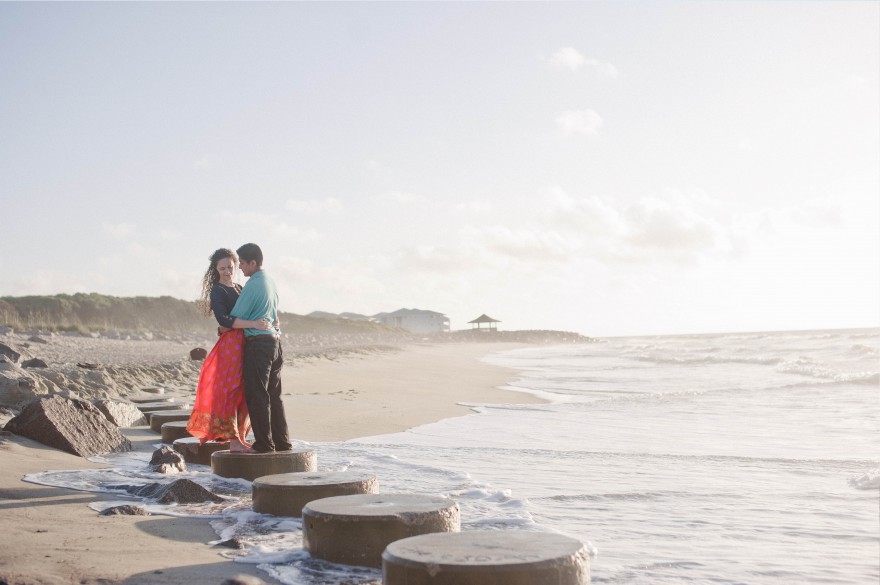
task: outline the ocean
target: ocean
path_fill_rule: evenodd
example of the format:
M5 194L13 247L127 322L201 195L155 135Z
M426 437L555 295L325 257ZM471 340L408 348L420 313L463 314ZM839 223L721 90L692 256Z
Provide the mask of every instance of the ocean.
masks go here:
M396 433L337 443L312 443L321 470L352 470L376 474L381 491L448 495L460 504L463 529L554 531L582 540L590 551L592 582L622 584L878 584L880 573L880 329L839 330L609 338L591 344L527 348L491 354L484 361L511 368L509 389L545 397L547 404L510 404L469 404L475 413ZM302 549L301 521L250 512L249 482L218 479L208 469L193 465L186 476L227 497L225 503L184 506L146 505L154 513L206 516L218 534L217 543L234 539L240 549L217 549L238 562L254 563L275 578L292 585L381 584L381 571L314 561ZM170 479L143 471L148 453L97 457L113 466L103 470L53 471L27 476L26 481L98 492L121 493L114 486ZM122 499L94 504L96 510L132 500Z

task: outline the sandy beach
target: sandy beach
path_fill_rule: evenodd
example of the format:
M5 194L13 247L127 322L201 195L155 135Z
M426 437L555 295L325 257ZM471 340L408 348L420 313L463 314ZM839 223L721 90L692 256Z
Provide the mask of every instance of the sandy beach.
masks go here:
M218 583L236 574L249 574L273 582L253 565L235 563L220 556L222 550L206 544L217 538L206 520L153 516L100 516L87 505L106 496L26 483L20 479L28 473L101 466L89 461L7 433L0 440L0 515L5 543L0 549L0 584L125 584ZM463 403L525 403L541 401L530 395L497 388L517 377L514 371L480 362L480 358L490 353L520 346L515 344L451 343L413 346L381 352L350 353L343 356L293 360L285 366L283 382L285 404L292 437L298 441L325 442L396 432L448 417L467 415L470 411ZM137 449L152 450L159 437L141 426L124 430ZM172 396L191 397L194 390L178 377ZM168 348L179 353L180 346Z

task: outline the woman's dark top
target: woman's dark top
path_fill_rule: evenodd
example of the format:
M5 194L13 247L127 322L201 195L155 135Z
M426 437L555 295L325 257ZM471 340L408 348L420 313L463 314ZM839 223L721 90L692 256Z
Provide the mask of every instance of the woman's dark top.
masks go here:
M210 294L210 302L212 311L218 323L223 327L232 328L235 317L229 316L240 294L242 287L235 283L233 287L228 287L219 282L213 285Z

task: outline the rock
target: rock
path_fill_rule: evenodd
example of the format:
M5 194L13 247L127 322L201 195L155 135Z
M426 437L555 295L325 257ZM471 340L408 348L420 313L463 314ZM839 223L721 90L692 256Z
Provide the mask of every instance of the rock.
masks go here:
M29 438L51 447L84 457L113 452L131 451L132 446L129 440L94 406L89 402L57 396L37 398L26 404L19 415L10 420L3 428L18 435Z
M41 359L37 358L33 358L28 360L23 361L21 365L24 368L47 368L48 366L46 362Z
M143 387L142 386L141 391L147 393L164 394L164 388L156 386L149 386L147 387Z
M193 503L214 502L218 503L225 500L193 481L186 479L179 479L169 484L154 483L134 489L131 493L141 497L153 499L162 504L177 503L182 504Z
M34 343L48 344L47 340L37 335L33 335L27 339L29 340L27 341L36 342Z
M10 335L14 333L14 329L6 326L0 326L0 335Z
M99 515L103 516L120 515L128 515L147 516L152 515L142 507L128 504L109 508L102 511Z
M93 369L91 370L97 369L101 367L100 364L85 362L80 362L76 364L76 365L81 368L88 369Z
M164 446L154 451L150 463L151 470L160 473L173 473L186 471L186 464L182 455L168 446Z
M131 403L112 400L98 400L94 404L105 416L111 422L117 426L125 428L130 427L146 425L147 422L142 412L138 409L136 405Z
M16 363L20 360L21 354L7 345L0 342L0 355L4 355L9 358L11 362Z
M0 405L13 406L32 400L39 395L47 393L49 389L40 377L33 375L17 365L4 356L0 355Z
M195 360L197 361L204 360L207 356L207 352L204 348L198 347L190 350L190 356L191 360Z
M265 581L255 576L243 574L239 574L224 580L220 585L268 585Z

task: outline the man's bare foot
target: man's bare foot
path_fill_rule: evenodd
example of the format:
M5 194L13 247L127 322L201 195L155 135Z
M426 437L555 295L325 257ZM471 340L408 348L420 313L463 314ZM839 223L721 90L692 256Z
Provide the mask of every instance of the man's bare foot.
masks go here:
M230 442L230 452L241 453L256 453L256 451L248 445L236 439L232 439Z

